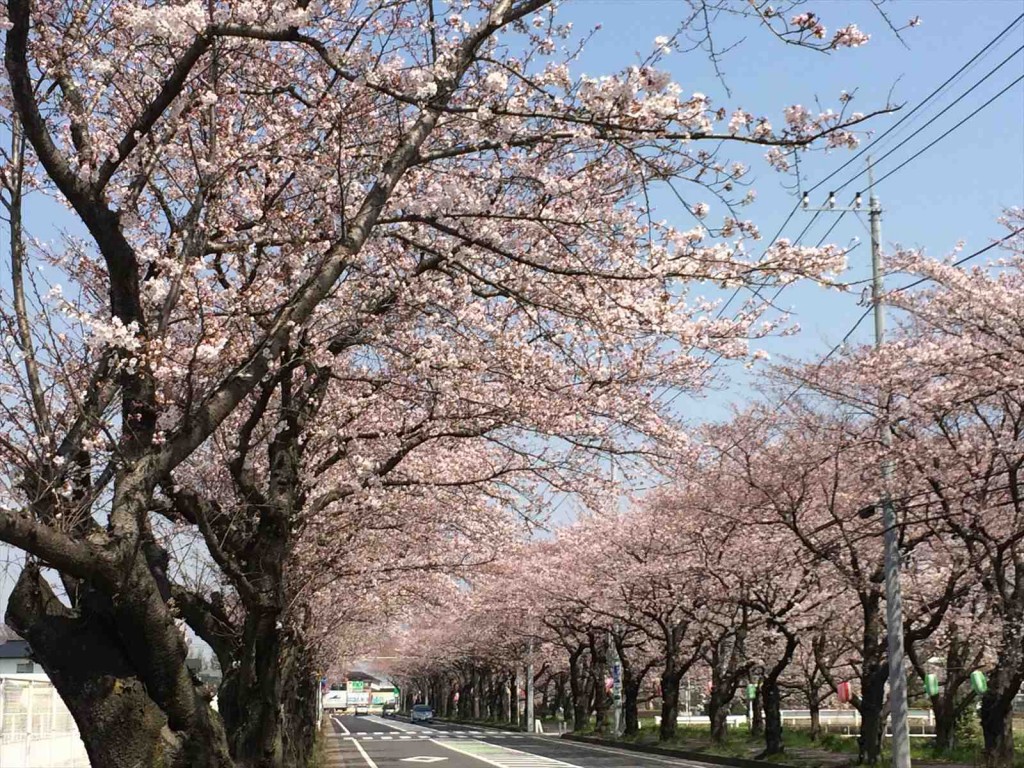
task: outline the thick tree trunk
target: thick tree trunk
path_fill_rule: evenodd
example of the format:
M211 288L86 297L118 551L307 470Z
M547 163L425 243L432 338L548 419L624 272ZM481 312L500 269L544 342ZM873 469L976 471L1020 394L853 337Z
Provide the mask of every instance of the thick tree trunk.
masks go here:
M30 644L34 657L47 673L74 718L92 765L107 768L136 768L140 766L165 766L169 768L228 768L232 767L222 726L197 687L190 683L184 663L185 650L180 638L165 636L145 655L137 654L140 637L123 635L127 628L119 621L120 611L132 611L132 620L144 613L147 597L134 579L126 579L122 605L116 610L101 596L80 585L76 608L68 608L56 596L35 565L29 564L23 570L10 597L6 619ZM184 702L173 702L179 713L173 720L153 696L155 692L193 697L191 717L183 717ZM153 623L146 628L153 633L178 633L173 623L161 624L162 613L152 611ZM172 657L155 656L153 650L180 646L180 653ZM180 687L168 692L168 680Z
M783 726L781 712L781 696L777 680L766 680L760 688L760 692L764 707L765 721L764 725L765 749L760 757L764 757L782 753L784 749L783 738Z
M935 750L939 753L948 753L955 747L956 711L946 697L941 694L929 697L931 702L935 721Z
M276 629L277 615L271 611L250 611L246 619L241 650L234 669L226 670L218 702L228 735L232 755L242 765L272 768L285 765L283 736L279 710L284 682L284 663L281 633Z
M999 671L993 675L993 686L982 696L980 716L984 740L985 763L988 768L1010 768L1014 761L1013 724L1012 702L1014 694L1020 687L1019 680L1016 687L1011 690L1007 687L1000 686Z
M633 736L639 732L639 708L638 701L642 680L631 675L629 681L623 680L623 703L624 735Z
M858 739L858 762L875 765L879 762L885 725L883 716L885 685L888 675L887 665L882 653L880 604L881 594L878 590L861 596L863 623L862 637L861 696L858 706L861 718L861 727Z
M810 740L817 741L820 737L821 731L820 708L820 702L816 693L808 696L808 705L810 717Z
M860 705L861 727L858 746L859 750L858 762L875 765L879 762L885 725L883 714L885 685L888 670L882 666L869 667L865 665L862 681L862 695Z
M751 709L752 715L750 727L750 734L753 736L761 736L765 734L765 717L763 697L763 685L758 685L756 691L754 699L748 705Z
M570 686L572 702L573 722L573 730L579 731L585 728L589 719L589 703L582 677L581 663L582 649L570 655Z
M729 706L732 697L726 698L720 695L713 689L708 702L708 712L710 720L710 733L711 739L714 743L719 744L724 742L727 734Z
M510 722L509 698L505 690L505 681L500 677L494 679L495 695L498 699L499 719L503 722Z
M758 690L758 695L755 700L755 706L763 702L765 721L764 727L765 749L759 757L763 758L782 753L784 749L783 736L783 725L781 711L781 692L779 684L780 678L792 660L798 643L797 635L782 624L779 629L785 634L787 640L784 652L774 665L767 671Z
M682 672L673 669L664 671L661 676L661 696L662 700L661 715L661 723L659 727L659 740L664 741L671 740L676 734L679 705L679 692Z

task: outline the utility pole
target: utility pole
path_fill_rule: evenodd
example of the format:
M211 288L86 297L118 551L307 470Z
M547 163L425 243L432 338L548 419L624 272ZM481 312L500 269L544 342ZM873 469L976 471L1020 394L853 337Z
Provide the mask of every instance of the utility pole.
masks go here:
M620 736L624 729L622 706L623 701L622 692L622 664L618 652L616 641L617 636L622 632L619 622L615 622L609 638L607 660L610 668L612 680L612 703L613 725L613 736Z
M891 718L893 768L911 768L907 691L903 639L904 633L900 573L899 536L895 511L889 491L894 468L890 454L891 432L888 417L888 399L885 392L879 392L880 437L884 452L881 469L883 484L883 493L880 504L882 513L884 549L884 565ZM881 204L874 190L873 164L868 156L869 215L872 269L872 297L875 343L877 349L884 343L884 309L881 301L884 287L881 259ZM830 193L826 208L810 209L807 194L803 198L803 209L824 212L855 212L861 210L861 195L858 191L851 208L836 208L834 193Z
M525 687L526 691L525 714L527 732L533 732L534 728L534 685L533 662L533 638L531 637L529 644L528 656L526 670L526 682Z

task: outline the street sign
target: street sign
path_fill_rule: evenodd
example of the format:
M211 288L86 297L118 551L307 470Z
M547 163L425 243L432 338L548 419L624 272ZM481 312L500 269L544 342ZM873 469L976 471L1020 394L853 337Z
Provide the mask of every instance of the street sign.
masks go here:
M353 691L362 691L364 688L364 681L350 681L349 685L349 689Z

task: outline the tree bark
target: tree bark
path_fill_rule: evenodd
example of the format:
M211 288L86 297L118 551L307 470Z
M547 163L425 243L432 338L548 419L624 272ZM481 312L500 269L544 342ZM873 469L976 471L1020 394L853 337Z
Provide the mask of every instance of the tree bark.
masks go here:
M80 585L81 603L70 609L58 599L35 565L30 562L23 570L10 597L6 619L30 644L35 659L42 665L76 721L91 764L108 768L136 768L141 765L174 768L231 768L232 763L219 719L214 715L198 686L194 686L195 707L192 719L171 721L165 708L155 702L150 692L177 671L184 673L184 643L180 658L162 658L163 667L156 675L146 669L154 660L133 658L133 647L120 636L116 615L99 594L89 592L87 585ZM131 589L126 589L123 600L139 600ZM173 623L163 629L167 632L178 632Z
M861 727L858 745L859 749L858 762L874 766L879 762L885 725L883 715L885 686L888 670L878 662L870 666L865 665L862 677L862 694L860 704Z
M765 722L764 726L765 748L762 758L772 755L780 754L784 751L783 734L783 726L781 712L781 695L777 680L766 680L760 689L764 704Z
M727 699L714 688L708 700L708 710L710 721L710 730L711 740L717 744L724 743L727 734L729 707L732 696Z
M676 735L679 706L679 690L683 672L673 668L664 670L661 676L661 696L662 700L661 715L661 723L659 729L659 740L664 741L671 740Z
M582 678L581 658L585 648L581 645L578 649L571 653L569 661L570 667L570 689L572 702L573 724L573 730L580 731L587 726L589 718L589 704Z
M810 740L817 741L820 737L821 732L820 709L820 702L816 692L808 697L808 705L810 717Z
M225 670L217 703L228 733L232 754L240 765L256 768L305 768L310 759L315 741L316 703L316 678L309 655L300 645L271 623L272 619L251 617L251 652L233 669Z
M861 698L856 704L861 717L861 727L858 739L858 762L874 766L879 762L885 725L883 716L885 685L888 675L886 660L882 652L882 641L880 607L881 593L877 589L861 596L863 624L862 635Z
M765 709L767 705L764 702L764 693L763 684L757 686L754 698L750 705L752 714L750 732L751 736L761 736L765 734Z
M1013 721L1012 701L1015 693L1020 687L1020 683L1014 688L1002 684L999 668L992 675L989 690L982 696L980 712L981 723L984 739L985 764L990 768L1010 768L1014 762Z

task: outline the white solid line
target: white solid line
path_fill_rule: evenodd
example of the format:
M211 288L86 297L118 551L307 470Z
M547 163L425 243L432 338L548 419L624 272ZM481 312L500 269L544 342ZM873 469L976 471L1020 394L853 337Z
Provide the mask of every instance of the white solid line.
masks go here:
M332 716L335 722L342 730L344 734L350 734L350 731L343 724L338 716Z
M369 756L356 739L350 738L346 739L352 742L369 767L370 768L379 768L376 764Z
M381 721L381 724L385 725L398 731L402 733L420 733L423 731L419 731L413 728L408 729L400 726L395 722L385 721Z

